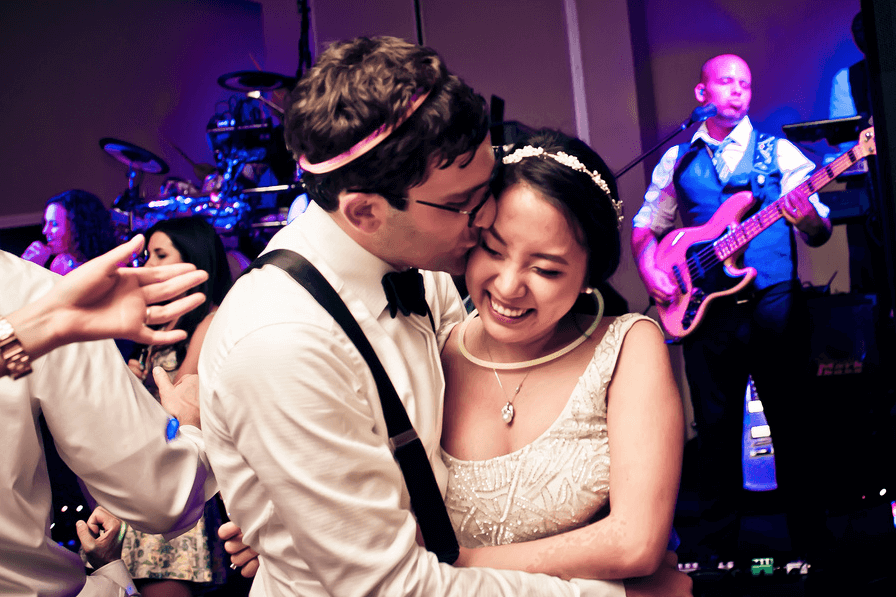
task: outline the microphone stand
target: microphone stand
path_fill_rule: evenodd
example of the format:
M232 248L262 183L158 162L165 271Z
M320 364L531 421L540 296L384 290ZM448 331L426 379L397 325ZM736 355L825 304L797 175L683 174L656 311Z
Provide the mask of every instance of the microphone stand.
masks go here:
M702 122L715 114L714 106L710 103L708 106L695 108L691 115L680 124L679 127L659 142L653 147L636 158L620 170L614 173L614 177L618 178L627 172L661 147L678 134L698 122ZM712 109L706 109L711 107L712 105Z

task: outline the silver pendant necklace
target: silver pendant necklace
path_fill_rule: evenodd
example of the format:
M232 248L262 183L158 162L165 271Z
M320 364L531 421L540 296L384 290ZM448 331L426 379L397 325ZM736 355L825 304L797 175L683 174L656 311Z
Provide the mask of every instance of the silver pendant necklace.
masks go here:
M505 404L501 410L502 418L507 425L511 424L514 418L515 410L513 402L519 393L524 382L531 372L531 368L525 375L515 389L512 396L507 398L506 392L496 369L492 369L502 393L507 399Z

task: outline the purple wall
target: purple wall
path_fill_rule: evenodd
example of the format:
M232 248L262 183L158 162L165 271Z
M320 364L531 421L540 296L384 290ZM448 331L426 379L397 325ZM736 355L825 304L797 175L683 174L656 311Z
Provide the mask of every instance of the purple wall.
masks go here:
M647 0L643 3L646 19L635 32L646 39L647 65L652 74L659 132L654 138L658 139L669 132L687 116L695 105L692 90L698 79L701 62L717 54L728 52L739 54L750 64L753 76L753 94L751 118L756 125L772 133L780 133L782 124L827 118L831 81L836 71L862 58L851 39L850 24L859 7L859 0L834 0L829 2L762 0L743 2L739 0L690 0L685 11L679 3Z
M230 95L215 83L220 74L255 68L252 58L265 65L260 5L243 0L160 0L121 2L110 0L85 0L79 3L18 0L0 4L0 51L4 57L4 80L0 103L0 126L5 142L0 145L4 189L0 207L0 222L9 225L29 223L42 213L45 199L68 188L83 188L99 195L108 205L127 186L126 167L102 152L98 139L109 136L134 143L164 158L175 175L192 176L192 167L167 143L169 139L199 163L212 161L204 133L216 103ZM141 188L149 194L156 194L162 177L147 176Z
M692 0L686 5L658 0L420 0L425 42L441 51L450 66L487 97L496 93L507 101L506 118L578 132L576 114L587 116L589 142L617 169L677 126L694 107L692 90L700 63L714 54L730 51L742 54L751 64L754 76L753 121L773 133L784 123L826 118L830 80L836 70L860 58L849 36L849 24L860 1ZM0 227L35 222L46 198L69 187L87 188L109 202L126 187L125 168L99 150L98 139L109 136L133 142L162 156L176 174L191 175L191 168L165 140L178 144L197 162L211 161L204 130L217 102L229 96L215 81L223 73L256 68L252 58L264 69L293 75L296 66L299 23L295 0L226 0L113 2L109 0L87 0L79 4L18 0L0 5L3 34L0 39L7 65L0 120L6 140L0 151L6 193L0 203ZM416 39L414 0L383 0L366 4L349 0L310 0L314 53L333 40L360 35L394 35ZM800 268L808 278L826 282L831 268L845 270L845 245L836 236L829 246L806 255ZM583 75L584 101L574 95L565 8L576 8ZM619 180L627 216L633 215L656 157ZM638 309L646 299L627 253L615 281ZM144 193L154 194L161 177L148 176L143 185Z

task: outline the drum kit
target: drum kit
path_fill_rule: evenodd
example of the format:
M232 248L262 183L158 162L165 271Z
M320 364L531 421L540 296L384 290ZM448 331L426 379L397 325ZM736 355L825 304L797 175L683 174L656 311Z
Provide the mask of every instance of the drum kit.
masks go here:
M214 155L215 165L194 162L175 144L168 142L193 168L194 173L202 183L201 189L184 180L168 179L157 197L141 197L139 184L144 173L162 175L169 172L169 167L160 157L145 149L126 141L110 138L100 139L100 146L104 152L127 167L128 187L113 203L112 212L117 234L122 241L164 219L201 215L213 225L228 245L242 244L246 238L259 249L286 221L291 202L300 192L296 177L296 165L285 146L282 124L275 125L270 115L275 114L282 121L283 109L262 94L290 90L296 79L279 74L259 71L242 71L222 75L217 83L225 89L238 92L246 97L230 101L227 109L211 118L206 130L209 145ZM276 205L263 206L263 197L269 198L276 195ZM273 184L258 185L263 175Z

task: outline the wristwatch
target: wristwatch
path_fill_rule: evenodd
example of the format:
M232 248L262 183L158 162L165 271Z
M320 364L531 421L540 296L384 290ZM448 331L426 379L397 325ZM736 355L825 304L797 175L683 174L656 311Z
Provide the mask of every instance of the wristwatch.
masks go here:
M31 373L32 369L30 365L30 357L22 346L11 324L4 318L0 316L0 355L4 360L11 377L15 380Z

